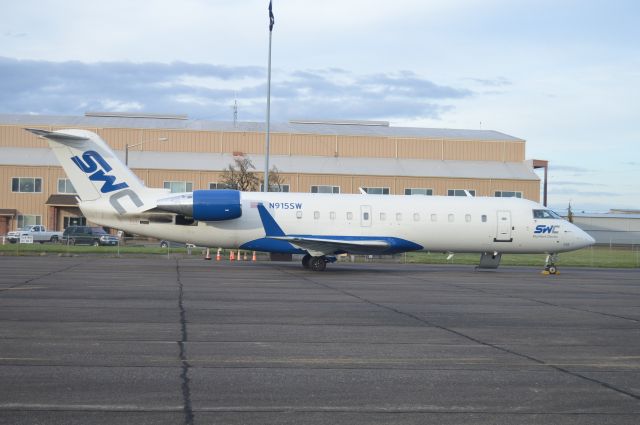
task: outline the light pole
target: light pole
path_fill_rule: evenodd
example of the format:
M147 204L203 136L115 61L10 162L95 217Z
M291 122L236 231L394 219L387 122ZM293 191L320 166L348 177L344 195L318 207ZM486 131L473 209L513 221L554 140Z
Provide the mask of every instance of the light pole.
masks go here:
M142 141L142 142L130 145L125 145L125 165L128 166L129 148L133 148L144 144L155 140L148 140L146 141ZM166 141L169 139L165 137L161 137L156 140L160 142Z

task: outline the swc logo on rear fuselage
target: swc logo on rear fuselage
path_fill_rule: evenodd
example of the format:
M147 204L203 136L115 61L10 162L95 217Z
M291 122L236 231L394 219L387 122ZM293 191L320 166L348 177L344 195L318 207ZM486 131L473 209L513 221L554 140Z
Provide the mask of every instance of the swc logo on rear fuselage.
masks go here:
M103 193L108 193L125 188L130 186L125 182L115 183L116 177L112 175L107 175L113 169L102 156L97 151L87 151L82 154L82 158L75 156L70 159L85 173L88 174L91 181L100 182L104 182L100 190Z

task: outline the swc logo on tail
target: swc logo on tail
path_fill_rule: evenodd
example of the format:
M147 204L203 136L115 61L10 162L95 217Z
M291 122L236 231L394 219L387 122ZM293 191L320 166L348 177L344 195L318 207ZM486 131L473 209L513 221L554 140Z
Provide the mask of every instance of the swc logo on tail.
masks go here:
M112 168L102 156L96 151L91 150L83 153L81 159L77 156L70 158L84 173L88 174L91 181L104 182L100 190L104 194L120 190L120 191L109 196L109 202L118 214L124 214L128 212L127 208L122 203L123 199L128 198L135 207L139 207L143 206L143 202L138 195L131 189L126 189L130 186L125 182L115 183L116 176L105 174L113 170Z
M85 173L89 175L89 180L98 182L102 181L103 184L100 190L103 193L107 193L129 187L129 185L125 182L115 183L117 177L105 174L109 172L113 169L102 156L97 151L87 151L82 154L82 158L75 156L70 159Z

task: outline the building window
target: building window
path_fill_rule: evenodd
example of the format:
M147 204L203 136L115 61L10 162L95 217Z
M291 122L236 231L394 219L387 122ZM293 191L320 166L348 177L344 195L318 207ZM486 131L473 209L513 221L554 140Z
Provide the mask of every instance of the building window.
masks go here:
M448 196L463 196L461 197L467 196L464 189L449 189L448 192ZM476 191L467 189L467 190L471 195L475 197L476 193Z
M66 216L68 217L63 217L63 228L65 229L71 226L86 226L86 218L84 217L76 217Z
M58 193L63 194L73 194L77 193L70 180L71 179L58 179Z
M363 187L362 189L368 194L389 195L389 188L387 187Z
M432 189L422 188L405 188L405 195L422 195L431 196L433 195L433 191Z
M223 183L211 182L213 183L209 183L209 188L210 190L229 189L229 187ZM165 188L166 186L166 181L165 183Z
M12 180L12 192L34 193L38 193L42 192L42 178L26 177L21 177L15 178L15 176Z
M495 197L511 197L522 198L522 192L518 191L495 191Z
M311 187L311 193L328 193L339 194L340 192L340 187L338 186L322 185L314 185L312 186Z
M271 185L269 188L269 192L289 192L290 188L289 184L281 184L279 185ZM264 183L260 183L260 191L262 192L264 187Z
M192 192L193 186L192 182L178 181L164 181L164 189L169 189L171 193Z
M41 216L37 215L17 215L17 227L20 228L31 225L41 225Z

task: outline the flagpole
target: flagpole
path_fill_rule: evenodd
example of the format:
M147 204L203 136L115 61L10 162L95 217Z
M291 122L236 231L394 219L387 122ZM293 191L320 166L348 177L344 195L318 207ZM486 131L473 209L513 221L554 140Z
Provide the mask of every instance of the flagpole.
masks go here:
M269 32L268 66L267 102L266 121L266 136L265 159L265 167L263 189L264 193L269 191L269 165L270 143L270 102L271 80L271 55L272 35L272 31L274 23L274 19L272 11L272 4L270 0L269 7L269 15L270 19Z

